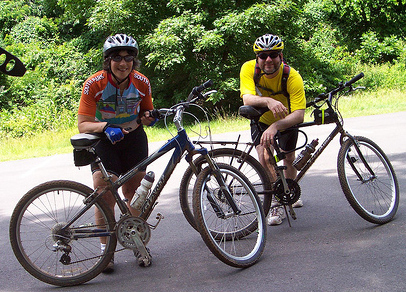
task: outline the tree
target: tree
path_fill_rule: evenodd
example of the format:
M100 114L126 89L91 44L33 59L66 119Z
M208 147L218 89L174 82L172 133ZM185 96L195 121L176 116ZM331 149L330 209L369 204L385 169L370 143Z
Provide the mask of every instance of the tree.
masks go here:
M225 8L219 5L205 10L199 6L194 10L186 10L178 16L174 16L161 21L156 29L146 38L146 45L149 52L146 65L148 74L155 85L153 94L157 97L156 104L164 106L185 98L190 89L208 79L212 79L219 93L213 101L223 100L235 111L241 103L239 96L239 71L242 64L253 57L252 45L256 38L262 34L272 32L281 36L290 35L295 35L297 30L289 20L297 16L300 12L294 3L289 1L277 1L274 5L268 4L255 4L250 7L242 7L233 1ZM225 5L224 1L218 1Z
M350 44L350 48L353 49L359 46L362 34L372 31L381 37L381 39L394 35L402 38L406 37L406 0L364 0L360 1L340 0L328 0L326 7L330 8L331 18L334 22L335 26L340 27L343 33L344 41Z

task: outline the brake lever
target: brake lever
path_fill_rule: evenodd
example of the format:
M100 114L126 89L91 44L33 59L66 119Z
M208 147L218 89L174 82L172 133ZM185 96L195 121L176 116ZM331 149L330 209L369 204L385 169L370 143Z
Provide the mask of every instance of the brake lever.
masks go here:
M204 100L205 99L212 94L217 93L217 90L211 90L209 91L204 94L203 95Z
M366 87L362 86L359 86L354 88L351 86L350 86L347 92L345 93L347 93L358 90L363 89L367 88Z

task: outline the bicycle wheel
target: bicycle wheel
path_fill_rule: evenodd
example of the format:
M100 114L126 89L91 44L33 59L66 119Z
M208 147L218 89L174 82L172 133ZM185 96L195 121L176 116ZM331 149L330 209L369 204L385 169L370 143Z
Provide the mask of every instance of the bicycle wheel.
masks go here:
M115 220L112 212L102 201L94 203L99 209L104 221L109 223L102 226L96 226L94 222L95 215L93 207L85 212L64 231L62 227L74 217L84 206L83 199L93 192L89 187L76 182L59 180L44 183L32 189L22 197L13 212L10 222L10 240L13 251L20 264L33 276L42 281L56 286L68 286L77 285L89 281L103 271L113 256L116 245L116 238L114 232ZM105 236L107 240L105 252L101 254L100 241L101 234Z
M225 182L235 202L241 213L237 215L233 212L222 190L210 167L207 167L199 173L194 190L193 207L196 224L201 235L204 241L213 254L222 261L230 266L242 268L248 267L256 263L259 259L264 251L266 240L266 227L265 218L261 203L253 187L245 176L235 168L229 165L219 163L218 166Z
M363 218L371 223L382 224L389 222L393 218L397 211L399 203L399 191L397 178L390 162L380 147L368 138L357 136L355 138L360 151L372 173L368 169L358 153L356 145L348 138L341 146L338 157L338 173L341 186L346 197L353 209Z
M242 172L249 180L254 187L262 203L265 216L268 214L271 203L271 195L269 191L271 190L271 182L263 166L253 157L245 152L237 149L223 148L210 150L209 155L218 163L224 163L233 166ZM190 165L186 170L182 178L179 191L179 196L181 208L184 215L187 220L192 227L197 230L192 208L193 202L193 190L196 180L196 176L193 172ZM207 166L206 161L203 156L199 156L194 162L199 171Z

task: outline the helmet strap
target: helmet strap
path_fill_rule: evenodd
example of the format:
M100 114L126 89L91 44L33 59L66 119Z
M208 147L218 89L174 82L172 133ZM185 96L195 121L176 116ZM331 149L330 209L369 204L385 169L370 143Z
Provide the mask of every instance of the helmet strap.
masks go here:
M115 79L117 81L117 85L119 85L128 79L129 75L123 79L121 81L112 71L113 70L109 70L111 71L111 74Z

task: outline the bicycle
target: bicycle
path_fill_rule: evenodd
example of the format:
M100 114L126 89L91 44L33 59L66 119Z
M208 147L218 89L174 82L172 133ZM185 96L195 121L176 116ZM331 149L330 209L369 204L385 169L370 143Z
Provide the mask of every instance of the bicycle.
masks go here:
M101 273L108 264L116 251L117 240L126 249L138 250L145 265L150 265L151 258L146 248L151 235L151 231L157 227L163 215L158 214L156 224L152 225L147 222L166 183L184 154L191 167L195 168L191 157L196 154L201 155L207 162L207 166L199 174L196 180L194 209L197 227L204 242L215 256L228 265L240 268L246 268L256 263L260 258L264 250L266 241L266 222L261 203L254 189L247 178L239 171L232 166L214 162L208 155L205 148L195 149L182 125L183 114L188 107L194 105L198 99L206 99L214 90L202 94L203 90L211 86L212 82L208 81L194 88L185 102L179 103L168 109L153 110L152 114L157 118L164 119L173 115L173 121L177 130L177 136L169 140L160 148L113 182L100 159L96 156L94 148L102 136L95 134L79 134L72 137L71 141L75 151L83 152L79 164L85 165L95 161L99 166L103 176L108 183L107 187L94 190L78 182L62 180L52 181L41 184L27 192L16 205L10 221L10 240L13 251L19 262L31 275L44 282L59 286L69 286L76 285L89 281ZM118 189L141 169L155 161L173 149L173 153L163 173L142 205L140 217L133 217L124 200L119 197ZM101 198L108 191L112 193L120 211L120 219L116 222L113 214ZM93 207L97 207L106 223L102 225L95 225ZM100 237L107 238L105 252L100 251Z
M275 138L276 142L274 146L277 155L270 155L270 162L278 178L275 183L266 182L258 193L263 203L264 213L268 214L271 204L272 194L276 199L278 203L286 209L288 207L291 218L296 219L296 215L292 206L299 198L301 193L299 182L336 135L340 134L340 149L338 154L337 167L340 184L345 195L352 208L364 219L375 224L384 224L392 220L397 211L399 203L399 188L395 172L387 156L379 146L369 139L361 136L353 136L344 130L344 121L338 109L338 101L341 96L340 92L347 88L346 94L362 88L358 87L354 88L352 84L362 78L364 74L360 73L349 81L339 83L338 87L326 93L322 93L305 106L313 108L314 121L299 124L291 128L301 128L335 122L336 126L321 145L299 171L295 179L286 179L283 172L284 166L278 166L278 162L284 159L286 154L279 149L278 142L278 134ZM239 142L215 141L205 143L225 145L230 144L236 146L227 150L225 148L212 150L209 154L219 152L235 153L234 160L238 162L238 169L243 170L245 164L255 165L255 170L259 176L264 170L262 165L247 162L256 159L250 154L253 148L252 143L246 143L246 152L236 149ZM241 106L238 113L258 126L260 116L269 109L265 108L256 108L249 106ZM182 200L187 203L192 193L186 189L187 187L183 186ZM182 181L193 181L193 173L187 170ZM308 140L306 133L300 130L298 131L305 136L305 141L302 146L296 147L292 152L305 147ZM189 218L188 222L193 222L193 218ZM186 203L181 207L187 209ZM185 217L188 211L184 211Z

